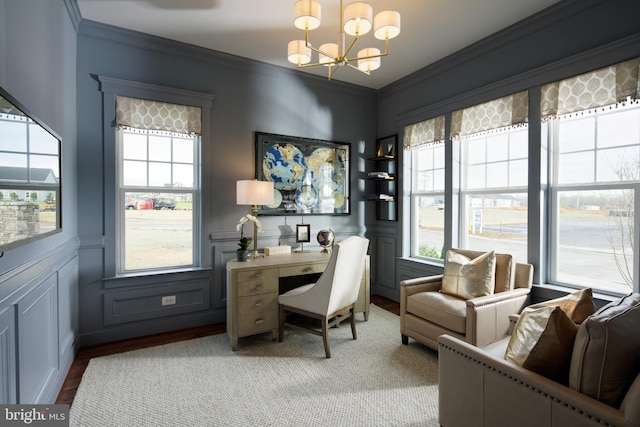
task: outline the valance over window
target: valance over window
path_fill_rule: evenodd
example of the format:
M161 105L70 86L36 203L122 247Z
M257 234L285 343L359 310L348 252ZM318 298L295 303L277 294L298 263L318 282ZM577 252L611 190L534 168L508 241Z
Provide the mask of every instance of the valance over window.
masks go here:
M514 94L453 112L452 116L451 135L451 139L456 139L481 132L485 132L510 126L518 126L527 123L528 119L528 91L523 91Z
M424 145L432 144L436 144L444 142L445 132L445 120L444 115L413 124L405 126L404 131L403 145L405 149L414 149Z
M193 136L201 134L201 109L196 107L118 96L116 100L116 126L119 128L128 128L184 134Z
M568 114L612 105L629 100L636 101L640 98L640 86L639 82L640 58L630 60L542 86L541 95L541 117L546 120L555 116Z

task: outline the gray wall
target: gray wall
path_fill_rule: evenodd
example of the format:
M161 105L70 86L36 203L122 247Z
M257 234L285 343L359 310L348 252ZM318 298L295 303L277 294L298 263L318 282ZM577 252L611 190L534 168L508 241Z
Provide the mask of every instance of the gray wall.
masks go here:
M587 71L640 55L640 3L636 0L581 0L561 2L527 19L380 90L378 104L378 134L402 133L403 126L458 109ZM443 272L440 266L401 257L409 252L409 239L401 221L384 228L369 229L379 241L385 240L385 259L377 252L372 263L377 270L396 271L393 280L377 281L377 293L395 299L399 299L399 282L405 279ZM539 232L544 218L537 214L542 209L532 203L530 197L529 236L529 262L534 265L536 273L535 283L546 282L545 261L546 251L545 236ZM540 167L536 164L530 164L530 183L540 182ZM546 290L534 289L534 300L552 296ZM448 209L448 224L456 224L455 210ZM529 189L537 197L539 188ZM406 216L401 204L400 217ZM530 154L530 161L535 161L536 156ZM540 146L529 148L540 151Z
M248 207L235 205L235 184L236 180L253 178L255 167L254 132L258 131L351 143L351 216L305 216L313 234L323 227L332 227L340 238L348 234L365 234L365 205L362 201L365 148L373 145L376 135L376 91L306 75L295 70L277 67L152 37L83 20L79 25L77 78L78 102L78 157L82 159L78 166L78 231L80 238L80 294L81 344L86 345L225 320L226 299L224 282L226 261L235 257L238 237L236 225L239 218L249 212ZM214 96L211 118L211 138L204 138L203 171L203 267L210 269L207 277L201 270L196 278L208 300L191 307L160 306L161 295L181 292L193 273L149 276L138 279L108 277L113 270L109 260L115 249L113 218L116 213L112 195L113 179L107 159L114 154L112 118L107 117L104 135L102 130L103 96L98 80L106 77L210 94ZM290 217L265 217L262 221L266 232L259 237L260 246L277 245L280 239L289 237L280 230L301 222L300 216ZM139 312L129 313L118 321L113 302L138 299Z
M0 259L0 403L53 402L75 354L78 332L78 284L76 192L76 33L69 11L63 1L35 0L0 0L0 85L62 138L62 209L64 213L61 233L5 252Z

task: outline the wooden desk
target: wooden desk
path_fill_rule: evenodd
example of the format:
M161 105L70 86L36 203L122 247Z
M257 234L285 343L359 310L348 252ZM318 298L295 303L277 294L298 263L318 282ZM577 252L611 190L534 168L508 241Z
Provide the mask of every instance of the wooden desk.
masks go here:
M318 252L309 252L267 256L244 262L232 260L226 264L227 318L227 331L230 337L232 350L237 350L238 338L268 332L272 332L273 339L277 338L279 309L277 299L280 292L280 278L322 273L328 264L330 254L325 254ZM362 312L367 321L370 308L370 258L366 255L362 279L358 299L355 306L355 313ZM303 281L297 285L303 285L314 281Z

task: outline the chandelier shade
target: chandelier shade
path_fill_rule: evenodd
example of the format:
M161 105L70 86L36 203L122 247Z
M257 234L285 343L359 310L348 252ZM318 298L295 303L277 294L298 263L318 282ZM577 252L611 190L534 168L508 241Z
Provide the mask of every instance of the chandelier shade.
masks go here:
M401 18L399 12L395 11L385 11L378 13L374 19L374 36L378 39L383 40L388 39L392 39L398 36L400 32L401 22Z
M371 30L373 17L373 9L369 4L362 2L356 2L348 5L344 10L344 24L343 28L345 33L351 36L359 36L367 34Z
M368 72L373 71L379 68L381 63L380 56L380 50L376 48L366 48L358 51L358 58L363 58L358 60L358 67L361 71Z
M311 49L305 46L305 40L294 40L288 43L288 60L293 63L298 64L308 64L311 60Z
M320 46L319 51L324 53L319 53L319 62L327 66L331 65L339 55L339 49L338 44L334 43L326 43Z
M340 17L336 43L328 43L320 44L318 49L309 41L309 31L319 28L321 21L321 6L316 0L299 0L294 5L294 27L305 31L305 40L292 40L288 45L288 60L301 68L318 66L322 65L328 67L328 76L330 80L339 67L344 66L369 74L381 66L381 57L389 55L389 40L400 35L401 23L400 13L396 11L385 11L378 13L373 19L373 9L367 2L354 2L347 5L343 10L343 2L340 0ZM378 47L370 47L359 49L357 56L349 56L352 50L361 37L373 30L374 38L384 41L384 53ZM318 62L312 62L312 56L317 52ZM347 42L346 35L353 39Z
M321 18L321 6L317 1L311 0L299 0L294 5L294 25L301 30L314 30L320 26Z

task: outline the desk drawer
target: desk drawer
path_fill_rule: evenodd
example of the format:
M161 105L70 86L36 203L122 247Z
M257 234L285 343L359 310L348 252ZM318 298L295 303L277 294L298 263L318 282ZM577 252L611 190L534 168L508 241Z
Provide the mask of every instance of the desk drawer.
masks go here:
M296 276L310 274L318 273L322 273L326 269L327 263L314 263L316 264L297 265L284 267L280 267L280 277Z
M243 271L239 271L237 274L237 281L240 282L252 280L262 279L277 278L278 276L278 268L270 268L268 269L258 269Z
M238 336L245 336L273 330L278 328L278 311L277 292L266 294L244 297L238 299Z
M244 297L254 295L264 294L269 293L278 293L278 286L279 282L277 277L273 277L275 278L258 279L242 281L237 281L237 293L238 297Z

